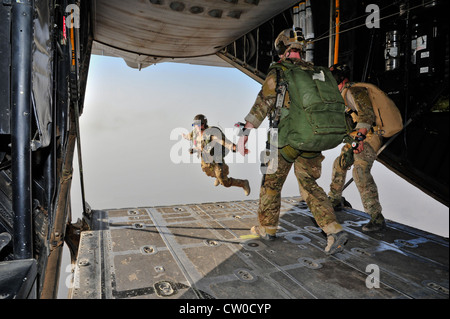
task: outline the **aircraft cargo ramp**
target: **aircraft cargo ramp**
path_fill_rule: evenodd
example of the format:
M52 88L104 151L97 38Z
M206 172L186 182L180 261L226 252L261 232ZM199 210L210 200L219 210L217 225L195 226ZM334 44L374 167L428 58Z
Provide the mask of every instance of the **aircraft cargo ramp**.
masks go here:
M82 232L77 262L75 267L73 288L70 293L71 299L263 299L411 299L449 299L449 253L448 238L444 238L389 221L387 231L376 233L363 233L360 227L368 221L366 214L347 208L336 214L350 236L344 252L329 256L323 253L326 242L325 236L317 226L306 204L298 197L282 198L281 219L276 241L267 242L250 236L249 228L257 221L257 201L252 200L246 201L194 204L160 207L102 210L93 210L93 230Z

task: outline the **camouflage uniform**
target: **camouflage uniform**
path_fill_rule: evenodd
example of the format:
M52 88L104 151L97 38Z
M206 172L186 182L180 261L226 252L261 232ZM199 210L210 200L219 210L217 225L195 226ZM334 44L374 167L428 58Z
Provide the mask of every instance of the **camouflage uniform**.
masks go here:
M321 164L324 158L322 154L318 152L314 154L309 153L308 156L298 156L294 162L295 163L288 163L278 151L278 162L277 171L273 174L266 174L261 185L258 215L260 225L263 226L266 232L271 235L275 235L279 220L281 200L281 190L289 172L293 164L295 174L297 178L302 198L305 200L318 225L323 229L326 234L334 234L341 231L342 227L337 221L332 205L325 192L315 181L321 176ZM259 127L265 117L271 113L275 105L277 96L276 89L277 83L276 72L273 68L267 76L253 106L244 120L251 123L255 128ZM303 69L312 69L312 64L298 59L291 59L291 62L299 66ZM289 108L290 101L288 92L286 94L284 102L284 107ZM284 81L282 71L280 77L280 81Z
M248 180L237 179L228 177L229 171L229 166L225 163L224 158L227 149L236 152L235 144L228 140L222 132L218 128L214 127L211 128L207 127L200 135L194 130L189 133L186 138L193 141L194 147L198 152L199 157L201 153L201 168L206 174L208 176L216 178L216 187L219 183L225 187L233 186L238 187L242 187L247 192L249 191ZM217 135L215 135L208 133L209 131ZM210 154L214 155L215 150L215 157Z
M356 87L351 87L351 83L345 86L350 87L344 97L347 106L358 113L352 113L353 122L356 123L355 131L361 128L365 128L369 131L363 145L364 147L362 152L358 154L353 154L350 143L345 144L342 149L340 155L334 162L329 195L333 205L341 204L343 188L345 183L347 171L353 166L353 178L360 194L365 212L371 217L371 221L380 224L385 220L381 212L382 210L379 200L377 187L370 171L377 156L377 153L382 144L382 138L371 131L372 124L374 124L376 119L370 99L366 88Z

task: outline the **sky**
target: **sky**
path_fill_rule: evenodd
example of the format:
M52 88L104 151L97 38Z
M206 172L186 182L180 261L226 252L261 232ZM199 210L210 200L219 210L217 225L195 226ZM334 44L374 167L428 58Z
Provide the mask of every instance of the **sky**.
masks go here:
M92 209L131 208L253 199L258 200L261 180L259 154L265 143L264 133L268 126L266 119L261 129L251 134L249 142L250 154L245 158L235 152L224 159L229 166L230 177L250 180L251 194L246 196L241 188L214 186L214 179L205 175L201 169L199 161L188 154L189 142L182 139L181 134L191 130L194 116L200 113L206 115L209 126L218 126L224 131L228 139L238 142L233 126L237 122L243 122L255 100L261 85L237 69L172 63L163 63L150 66L139 71L128 67L121 58L92 55L90 64L84 108L80 120L81 144L85 199ZM449 209L404 180L376 161L371 171L377 184L384 218L447 237L449 232ZM72 187L72 223L81 217L82 207L78 169L78 157L75 153ZM322 164L322 176L317 182L328 193L330 184L332 163L339 154L340 147L323 153L326 157ZM353 183L345 190L343 195L355 209L363 210L357 187ZM282 192L282 197L299 196L297 181L292 168ZM346 179L351 177L350 171Z

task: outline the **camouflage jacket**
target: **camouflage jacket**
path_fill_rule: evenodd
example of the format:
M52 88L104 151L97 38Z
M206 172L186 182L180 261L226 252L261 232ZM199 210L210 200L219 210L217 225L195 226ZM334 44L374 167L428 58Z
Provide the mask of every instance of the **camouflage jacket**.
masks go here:
M247 116L246 115L245 120L251 123L256 129L260 126L265 117L269 116L273 109L276 103L277 93L276 94L277 80L276 69L271 69L268 74L257 97L255 102ZM290 62L296 65L298 65L303 69L308 70L312 70L313 66L311 63L303 61L299 59L290 59ZM288 91L286 93L283 106L289 109L290 100ZM280 72L280 81L284 81L283 73L284 72Z
M193 130L187 135L186 139L193 141L193 148L199 155L202 151L210 154L212 149L218 144L222 146L222 152L218 155L223 159L228 152L223 149L227 149L234 152L236 151L235 144L226 138L224 134L219 128L215 127L208 127L199 134L194 130Z
M372 104L369 97L367 89L362 87L352 87L352 83L348 83L343 87L343 92L347 92L342 94L347 107L355 112L351 114L354 123L356 123L356 129L365 128L369 131L376 122L376 118ZM344 89L348 88L348 90Z

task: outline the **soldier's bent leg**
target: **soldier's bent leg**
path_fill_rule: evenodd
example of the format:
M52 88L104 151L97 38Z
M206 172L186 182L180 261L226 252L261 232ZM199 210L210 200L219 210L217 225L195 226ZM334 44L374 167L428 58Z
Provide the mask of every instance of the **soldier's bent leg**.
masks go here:
M202 171L205 172L206 175L210 177L216 177L215 170L214 164L208 163L206 163L202 161L201 164Z
M225 187L231 187L231 186L243 188L246 196L250 195L250 188L248 180L238 179L228 177L229 172L229 168L227 164L223 163L221 164L216 164L215 171L215 173L218 183L222 184Z
M297 158L294 165L295 174L302 189L302 194L307 198L304 198L319 227L327 234L337 233L342 230L342 226L338 223L331 203L325 191L318 185L316 181L321 175L321 164L324 158L323 154L311 159L307 159L300 157Z
M369 144L365 143L364 147L364 151L359 154L355 154L355 159L353 171L353 178L360 194L363 206L366 213L371 217L371 221L380 224L385 220L382 214L381 215L382 208L380 204L377 186L371 173L371 169L376 158L376 153Z
M345 166L342 165L342 158L348 151L351 145L347 144L343 146L341 151L340 156L336 158L333 164L332 174L330 188L328 195L329 196L333 206L338 206L341 202L342 198L342 194L346 179L348 168L352 165L349 163Z
M230 186L239 187L243 188L245 194L247 197L250 193L250 188L249 181L247 180L231 178L229 178L230 184Z
M215 176L221 185L222 185L226 187L230 187L231 186L231 182L229 177L228 179L229 169L228 165L224 163L219 164L215 163L217 164L214 164L214 172Z
M331 255L342 251L347 240L347 234L343 231L343 227L338 223L332 205L325 192L315 181L321 176L321 163L324 158L322 154L312 159L307 159L299 157L294 164L296 176L302 189L302 194L307 197L305 199L309 207L311 212L320 228L327 234L327 244L324 250L327 255Z
M263 180L260 191L258 217L260 225L264 227L269 234L274 235L278 226L281 202L281 191L292 164L288 162L278 152L278 162L277 171L273 174L267 174L263 176Z

